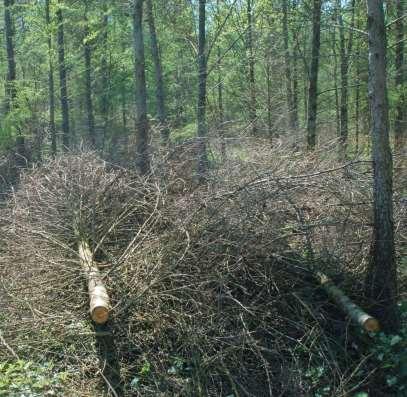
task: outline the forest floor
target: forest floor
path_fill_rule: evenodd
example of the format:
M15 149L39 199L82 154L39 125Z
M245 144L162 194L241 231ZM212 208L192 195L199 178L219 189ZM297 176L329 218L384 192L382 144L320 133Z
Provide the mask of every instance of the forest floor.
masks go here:
M67 154L24 173L19 186L0 211L2 233L0 287L0 396L256 396L352 396L405 396L407 380L407 327L405 323L399 335L369 334L350 322L318 285L313 275L316 270L328 274L347 295L368 312L371 304L362 293L371 240L371 176L369 160L361 156L345 164L337 162L336 143L325 145L309 156L279 142L250 139L229 141L227 159L221 159L219 141L211 142L212 164L207 183L199 185L194 181L194 146L184 145L163 158L162 152L154 153L154 172L151 178L140 178L132 170L113 166L92 153ZM110 296L112 308L110 320L105 326L94 326L89 318L86 282L79 265L76 241L78 224L92 247ZM405 168L397 175L394 199L401 297L406 294L406 241ZM401 300L400 309L407 321L407 301Z

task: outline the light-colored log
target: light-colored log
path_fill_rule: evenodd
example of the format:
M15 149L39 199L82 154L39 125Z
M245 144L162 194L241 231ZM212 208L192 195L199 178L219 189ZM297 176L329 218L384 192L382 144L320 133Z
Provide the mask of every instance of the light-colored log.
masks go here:
M344 312L356 323L358 324L367 331L372 332L376 332L380 331L380 325L377 319L371 316L365 312L358 306L349 299L333 282L328 276L321 272L317 272L316 274L318 278L321 285L334 302L339 305Z
M106 323L109 317L109 312L110 308L109 297L106 289L101 278L99 270L95 262L94 262L92 253L88 243L84 240L80 240L78 246L79 255L82 267L86 275L88 283L88 289L90 309L90 314L93 321L98 324L102 324Z

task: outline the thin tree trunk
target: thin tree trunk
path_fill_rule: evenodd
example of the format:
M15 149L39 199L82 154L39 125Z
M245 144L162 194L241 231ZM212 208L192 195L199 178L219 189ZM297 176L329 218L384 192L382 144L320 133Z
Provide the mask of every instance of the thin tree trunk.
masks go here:
M403 88L404 82L403 63L404 65L404 24L403 19L404 13L403 0L396 0L397 17L396 28L396 52L395 61L396 71L395 86L396 92L400 95L396 106L395 127L395 153L401 153L404 147L406 124L404 107L405 109L405 96Z
M271 91L271 61L270 48L267 52L266 57L266 68L267 90L267 118L268 136L270 140L271 144L273 141L272 117L272 111L271 106L272 108Z
M221 63L222 58L221 53L221 49L220 45L217 45L217 70L218 80L217 85L218 101L218 128L220 140L221 148L221 156L223 163L226 159L227 154L226 151L226 143L224 133L224 116L223 93L223 83ZM219 16L220 12L220 2L221 1L217 0L217 30L219 31L221 27L221 24Z
M346 296L342 290L338 288L328 276L321 272L317 272L316 276L319 282L323 288L326 292L337 305L352 319L355 324L359 324L362 328L369 332L376 332L380 331L380 325L378 321L363 310Z
M16 67L14 49L14 33L11 9L14 5L14 0L4 0L4 15L6 47L8 67L6 81L6 97L5 110L7 114L14 108L17 91L16 90Z
M198 45L198 93L197 116L197 126L198 148L198 177L200 181L204 180L208 170L208 161L206 147L207 126L206 125L206 110L207 70L206 47L206 0L199 0L199 22Z
M52 40L51 27L50 8L50 4L51 0L46 0L45 5L46 23L48 31L48 40L47 38L48 46L49 72L48 81L49 108L49 126L51 137L51 151L53 156L55 156L57 152L57 141L56 137L55 116L55 103L54 80L54 69L52 53Z
M66 68L65 59L64 36L64 31L62 10L59 6L57 12L58 29L57 38L58 50L59 72L60 82L60 86L62 121L62 137L63 149L65 150L69 149L70 141L69 109ZM59 5L61 5L61 1L59 1Z
M151 46L151 52L154 65L156 88L157 113L161 129L161 134L163 143L168 143L170 131L167 120L167 115L165 103L165 92L163 78L162 66L154 18L152 0L146 0L147 20L150 32Z
M92 52L89 34L89 30L87 14L87 10L85 10L85 15L84 19L85 24L84 33L84 47L85 73L85 89L86 107L88 127L88 141L92 148L96 148L96 141L95 124L93 107L92 94L92 81L91 70ZM87 9L87 4L85 6Z
M286 89L287 107L289 119L289 128L292 130L296 130L295 121L293 113L293 99L292 80L290 60L289 42L288 23L288 5L286 0L283 0L283 37L284 49L285 71Z
M340 106L339 102L338 83L337 62L336 41L336 37L335 30L333 30L332 35L332 42L333 64L333 71L334 87L335 105L336 127L336 136L340 137Z
M126 96L124 90L125 89L122 89L121 98L121 103L122 117L122 121L124 132L126 132L127 128L127 105Z
M359 148L360 126L360 86L361 82L360 75L361 74L360 69L360 63L359 59L360 55L360 49L358 48L356 56L357 60L356 61L356 73L357 77L356 81L357 87L356 85L355 100L355 136L356 140L355 145L356 146L355 150L356 154L359 152Z
M346 46L346 41L344 25L340 0L337 1L338 19L340 39L340 50L341 64L340 68L341 72L341 97L340 116L341 120L340 125L340 159L345 160L347 155L348 135L348 82L349 60L352 51L353 37L353 29L350 30L348 37L348 42ZM355 4L355 0L353 0L351 4L352 10L352 17L351 28L354 26Z
M221 144L221 153L222 161L225 161L227 156L226 147L226 142L224 134L224 116L223 93L223 83L222 79L221 60L221 50L218 45L217 52L217 60L218 78L218 82L217 86L218 90L218 127Z
M103 129L101 143L101 149L103 152L105 145L107 136L109 128L109 113L110 109L109 95L110 87L109 78L108 55L108 15L107 0L103 1L102 30L102 43L101 72L101 83L102 87L101 100L101 108L103 123Z
M6 115L17 107L16 98L17 94L16 79L16 69L14 45L14 32L12 14L11 8L14 6L14 0L4 0L4 15L6 47L7 54L8 68L6 80L6 98L5 109ZM26 164L25 139L21 132L21 131L18 125L18 133L16 139L16 164L18 168L23 168Z
M248 25L247 34L247 43L249 67L249 84L250 96L249 113L249 117L253 134L254 136L257 132L256 100L255 74L255 65L253 45L253 25L252 4L252 0L247 0L247 21Z
M150 158L148 144L149 146L149 131L147 115L147 96L145 72L145 64L144 47L142 21L143 19L143 0L134 0L133 19L134 46L135 62L135 83L136 121L136 162L139 172L143 175L150 173Z
M307 126L308 120L308 101L309 79L309 70L308 63L306 58L307 50L307 41L303 39L303 80L302 78L303 84L302 90L303 92L303 98L304 120L304 126Z
M392 158L389 140L389 122L386 80L386 32L382 0L367 0L368 16L369 60L369 96L372 126L371 132L372 136L372 154L374 177L373 187L374 207L374 230L371 260L368 275L368 290L376 305L374 313L384 328L388 331L396 331L399 325L399 320L397 312L397 273L395 257L393 211L392 172Z
M298 50L298 46L296 43L294 47L293 66L293 106L292 113L294 129L298 131L299 125L299 110L298 87L298 55L299 57Z
M309 150L313 150L316 146L317 106L317 96L319 64L320 44L320 29L322 0L313 0L313 24L311 65L310 70L310 78L308 94L308 112L307 135L307 145Z

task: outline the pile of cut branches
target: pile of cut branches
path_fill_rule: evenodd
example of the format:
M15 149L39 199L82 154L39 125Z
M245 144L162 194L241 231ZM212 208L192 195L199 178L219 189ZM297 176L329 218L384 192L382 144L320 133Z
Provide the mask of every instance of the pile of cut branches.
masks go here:
M206 185L195 189L177 189L181 175L142 179L127 170L112 168L92 154L66 155L25 174L20 187L3 211L5 244L2 262L10 264L1 274L0 294L5 300L3 338L9 347L0 353L4 358L13 355L58 360L62 368L69 371L73 387L85 394L99 370L95 334L88 317L86 289L78 262L75 240L77 224L88 238L111 298L112 307L111 328L121 368L122 388L126 396L190 396L333 395L345 395L351 390L367 390L374 370L363 351L356 352L350 347L363 342L348 335L349 322L318 287L312 271L321 270L334 278L358 304L367 305L360 293L371 239L370 162L357 161L344 165L336 163L325 152L306 157L281 147L271 148L260 142L256 147L244 147L253 156L243 159L232 153L221 167L213 170ZM405 227L401 221L406 208L396 202L397 239L405 239ZM107 386L107 394L114 395L114 391Z

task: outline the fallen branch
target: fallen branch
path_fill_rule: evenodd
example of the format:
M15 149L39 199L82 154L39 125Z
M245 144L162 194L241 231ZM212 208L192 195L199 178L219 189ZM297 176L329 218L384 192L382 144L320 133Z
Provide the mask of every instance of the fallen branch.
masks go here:
M320 283L323 288L335 303L337 303L341 308L354 322L358 324L367 331L372 332L377 332L380 330L380 326L378 320L365 312L358 306L349 299L333 282L328 276L321 272L317 272L316 275Z
M107 322L109 315L110 304L108 294L101 278L99 270L94 261L93 256L88 243L84 240L80 240L78 246L79 255L82 267L88 279L88 290L90 302L90 313L93 321L98 324L103 324Z

